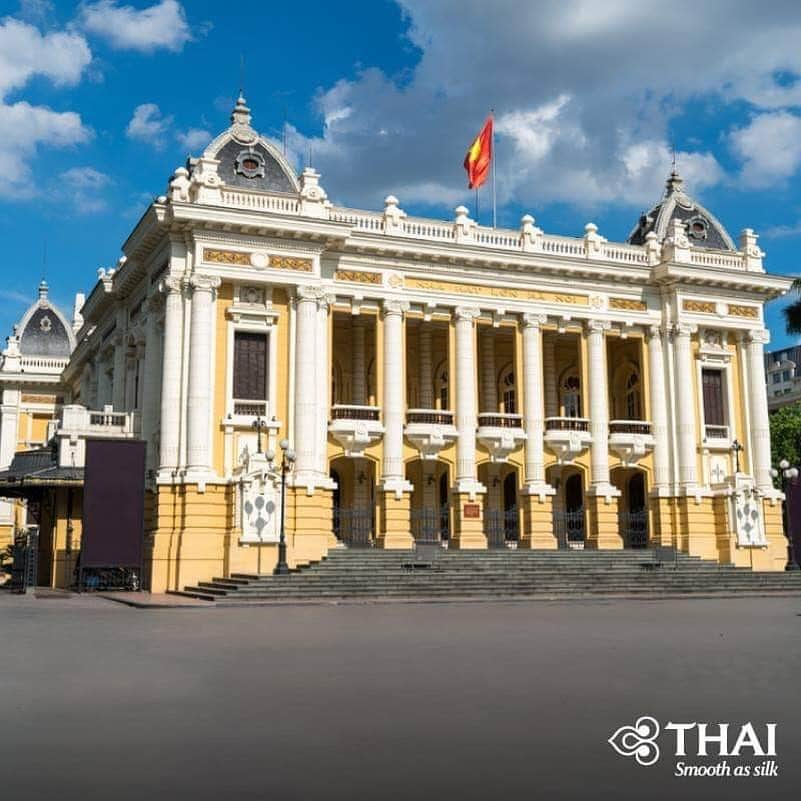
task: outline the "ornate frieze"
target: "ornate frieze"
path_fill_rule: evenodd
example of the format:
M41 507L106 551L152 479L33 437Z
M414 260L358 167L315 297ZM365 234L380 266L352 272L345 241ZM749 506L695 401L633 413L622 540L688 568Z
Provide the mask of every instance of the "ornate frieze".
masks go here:
M698 313L714 314L716 311L715 303L706 301L692 300L683 300L682 309L689 312Z
M729 304L729 314L733 316L753 319L757 319L759 316L759 307L754 306L735 304Z
M347 270L337 270L334 275L334 280L338 281L378 285L382 285L382 277L381 273L371 272L366 272Z
M234 251L210 249L204 249L203 254L203 258L205 262L242 266L251 266L250 254L242 252Z
M648 306L642 301L637 299L613 297L609 299L609 308L614 310L637 311L646 311Z
M490 286L470 285L447 281L434 280L406 277L404 286L409 289L417 289L429 291L512 299L538 301L588 306L588 296L543 291Z
M266 256L266 254L237 251L203 248L203 260L208 263L261 268L268 267L272 269L295 271L313 273L313 260L309 258L302 258L280 255L274 255Z

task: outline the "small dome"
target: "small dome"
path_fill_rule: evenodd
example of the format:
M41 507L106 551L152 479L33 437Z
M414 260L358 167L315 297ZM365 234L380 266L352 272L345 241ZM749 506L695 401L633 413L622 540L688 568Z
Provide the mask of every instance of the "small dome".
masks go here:
M30 307L17 328L17 335L19 339L19 350L22 356L36 356L58 358L68 358L74 347L74 335L63 314L49 301L49 287L43 280L39 285L37 302Z
M643 245L647 234L654 230L660 242L664 240L671 220L677 219L685 224L691 245L700 248L735 251L736 246L726 230L717 218L685 192L683 179L674 168L667 181L664 198L647 213L643 214L628 238L630 244Z

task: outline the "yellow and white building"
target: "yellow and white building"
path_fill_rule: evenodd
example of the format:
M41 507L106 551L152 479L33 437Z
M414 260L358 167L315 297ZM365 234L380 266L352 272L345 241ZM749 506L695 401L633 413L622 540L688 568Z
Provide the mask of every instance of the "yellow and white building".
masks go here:
M659 204L641 219L627 243L609 243L591 223L578 238L548 235L526 214L515 231L479 226L461 205L447 222L410 217L392 195L379 213L338 207L330 203L316 171L308 167L298 176L273 142L255 133L244 99L239 99L229 128L173 175L167 193L152 204L126 240L118 267L103 272L83 306L74 349L58 380L69 409L126 416L124 425L148 442L147 527L149 586L157 592L240 571L270 572L277 559L281 483L274 466L259 451L255 422L264 422L264 450L281 451L277 443L288 438L297 456L287 492L286 523L290 564L317 560L339 544L409 549L419 540L447 542L448 548L620 548L662 543L710 559L768 570L784 569L786 540L782 536L780 495L772 487L763 347L768 340L762 305L789 289L790 280L766 273L755 233L746 228L736 246L717 219L688 195L675 171ZM7 434L6 389L1 430Z

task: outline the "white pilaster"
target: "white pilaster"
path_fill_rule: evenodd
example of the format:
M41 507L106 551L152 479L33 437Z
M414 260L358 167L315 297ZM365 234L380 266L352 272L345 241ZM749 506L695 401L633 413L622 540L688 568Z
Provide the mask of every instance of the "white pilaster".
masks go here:
M171 473L178 469L181 419L184 313L183 283L178 277L168 277L161 282L160 291L165 294L164 339L161 386L160 470L165 473Z
M455 419L458 436L456 447L456 492L473 494L485 492L485 488L478 482L475 461L477 424L476 401L476 346L475 321L480 313L478 308L458 307L455 311L455 356L456 390Z
M697 482L697 458L696 453L698 438L697 430L695 393L693 387L693 377L694 373L691 350L691 335L695 329L691 326L677 323L673 328L677 407L676 411L677 423L679 482L685 492L696 490Z
M555 417L559 415L559 407L557 383L555 346L556 342L554 336L543 337L544 384L545 392L545 417Z
M19 417L19 410L21 395L19 390L7 388L1 391L2 399L2 406L0 406L0 470L5 470L10 466L17 448ZM12 525L14 520L14 504L0 499L0 525Z
M769 340L769 334L765 329L750 331L746 341L748 360L748 388L750 419L750 437L752 453L751 461L755 482L760 491L771 494L774 490L771 475L771 457L770 430L764 362L764 346Z
M156 432L159 428L159 401L161 358L161 317L162 299L159 294L155 294L147 300L146 336L143 373L142 436L147 444L147 469L155 469L158 461L155 449Z
M212 471L211 438L210 426L213 379L213 366L212 362L214 325L215 293L220 284L220 278L195 274L189 281L192 290L191 325L190 331L187 412L187 471L192 474L207 474Z
M424 323L420 325L418 342L419 350L418 356L419 372L419 406L423 409L430 409L434 408L433 379L432 351L431 328Z
M119 314L118 316L117 329L113 341L114 345L112 399L114 410L119 412L126 411L126 382L128 369L127 348L124 332L121 327Z
M608 376L605 333L610 327L610 323L605 321L591 320L586 323L586 331L588 339L588 371L590 414L590 429L592 437L591 456L591 489L594 494L611 495L619 494L610 484L609 457L609 437Z
M367 401L366 380L365 345L365 331L364 324L360 316L354 316L352 320L351 343L352 350L351 371L352 390L351 395L351 402L355 405L365 405Z
M317 456L316 462L320 485L329 484L328 456L327 452L328 432L328 423L330 412L331 370L329 360L329 304L334 299L325 295L319 299L317 307L317 325L315 350L316 360L315 369L317 388L315 395L317 399L316 422L317 422L315 447Z
M661 327L653 326L647 332L649 363L651 420L654 439L654 491L658 494L664 493L670 486L670 451L664 355L663 348L663 333Z
M525 450L525 490L527 494L552 494L553 490L545 482L544 455L544 409L542 335L541 327L547 320L546 315L525 314L523 318L523 335L524 426L527 436Z
M404 340L403 328L404 314L409 309L409 304L401 301L385 301L383 308L383 364L384 390L383 394L384 450L382 469L382 488L386 491L392 491L397 494L412 490L412 485L404 478L403 457L403 440L405 385Z

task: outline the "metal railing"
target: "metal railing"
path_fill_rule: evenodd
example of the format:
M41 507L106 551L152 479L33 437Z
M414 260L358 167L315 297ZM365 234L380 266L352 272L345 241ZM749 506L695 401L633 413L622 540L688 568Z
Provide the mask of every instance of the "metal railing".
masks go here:
M434 507L412 508L411 513L411 521L412 533L416 543L421 544L437 543L448 540L449 534L449 509L447 504L438 508Z
M333 507L333 525L335 537L350 547L372 547L373 543L374 521L374 511L372 507Z
M583 545L585 538L585 517L584 508L572 511L566 511L554 510L553 515L553 523L554 533L560 546L565 547L573 547L579 545Z
M450 411L435 410L411 409L407 411L407 424L454 425L454 413Z
M624 420L611 420L609 426L609 430L610 434L624 434L651 435L652 431L652 426L650 422L646 421Z
M589 432L590 421L586 418L572 417L549 417L545 419L545 431L576 431Z
M380 418L380 407L352 405L336 404L331 408L331 420L361 420L378 422Z
M625 547L632 548L646 548L648 544L648 514L646 509L630 512L619 512L618 517L619 533L623 539Z
M504 548L508 542L517 542L519 538L519 519L518 510L516 506L505 510L501 509L485 510L484 521L484 529L489 548Z
M522 416L517 414L489 413L482 413L478 415L478 427L520 428L522 428Z
M729 440L729 427L726 425L704 425L704 436L706 440L714 439L715 440Z
M266 401L239 400L234 400L233 404L234 410L234 415L238 417L262 417L266 416L267 409L267 405Z

